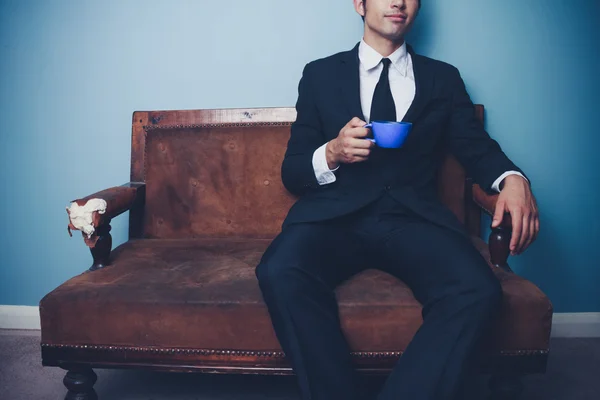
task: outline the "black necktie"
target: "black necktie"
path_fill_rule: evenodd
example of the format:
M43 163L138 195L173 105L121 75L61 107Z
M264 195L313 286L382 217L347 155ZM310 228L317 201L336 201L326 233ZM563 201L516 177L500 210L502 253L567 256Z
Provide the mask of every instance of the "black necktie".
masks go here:
M371 109L370 117L370 121L396 121L396 109L389 82L389 67L391 63L390 59L386 58L382 58L383 70L374 92Z

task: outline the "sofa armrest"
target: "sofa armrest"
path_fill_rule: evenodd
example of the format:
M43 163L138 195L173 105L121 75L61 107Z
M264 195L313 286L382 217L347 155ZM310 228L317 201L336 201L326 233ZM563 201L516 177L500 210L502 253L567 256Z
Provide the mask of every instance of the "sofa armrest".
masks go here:
M72 237L71 230L82 230L83 239L90 249L93 259L93 263L89 271L97 270L109 265L112 246L112 238L110 234L110 220L128 210L139 213L145 202L145 182L130 182L123 185L107 189L79 199L73 200L67 210L69 217L68 232Z
M505 213L503 220L500 226L496 228L491 228L492 230L490 234L488 243L490 251L491 261L494 266L499 267L512 272L507 262L510 253L509 249L512 230L512 223L510 213ZM499 194L489 194L482 189L478 184L472 184L472 194L473 200L484 212L493 217Z
M123 185L103 190L82 198L73 200L67 210L69 217L68 232L72 237L71 230L81 230L87 245L93 249L99 237L98 228L109 225L111 219L131 209L137 205L144 202L145 194L145 183L141 182L130 182Z

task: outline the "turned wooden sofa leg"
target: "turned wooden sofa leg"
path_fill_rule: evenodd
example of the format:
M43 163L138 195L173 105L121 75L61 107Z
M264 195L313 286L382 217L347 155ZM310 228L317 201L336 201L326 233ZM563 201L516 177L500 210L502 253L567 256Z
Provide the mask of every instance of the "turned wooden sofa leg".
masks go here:
M91 368L85 367L69 367L65 377L64 377L63 382L68 391L65 397L65 400L97 400L98 397L93 387L97 380L97 375Z
M518 400L523 390L523 385L521 381L521 377L517 375L494 375L490 378L489 385L491 392L490 400Z
M94 271L103 268L109 264L109 260L112 246L112 238L110 233L111 229L110 224L103 224L96 229L98 239L94 247L90 249L93 259L93 265L89 269L89 271Z

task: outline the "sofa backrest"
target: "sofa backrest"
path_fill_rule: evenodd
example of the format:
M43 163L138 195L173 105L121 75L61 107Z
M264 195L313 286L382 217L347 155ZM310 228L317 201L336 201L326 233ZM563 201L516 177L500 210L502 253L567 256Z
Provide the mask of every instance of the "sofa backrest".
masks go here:
M138 111L133 114L132 141L131 181L146 182L146 200L143 215L138 216L143 226L142 238L239 237L272 238L280 231L282 221L296 199L282 186L280 170L290 132L290 127L296 116L295 108L264 108L257 109L185 110L163 111ZM447 156L438 176L440 199L465 223L466 216L476 212L470 202L463 169L452 156ZM478 230L478 221L468 223L472 230ZM476 106L477 115L483 117L483 107Z

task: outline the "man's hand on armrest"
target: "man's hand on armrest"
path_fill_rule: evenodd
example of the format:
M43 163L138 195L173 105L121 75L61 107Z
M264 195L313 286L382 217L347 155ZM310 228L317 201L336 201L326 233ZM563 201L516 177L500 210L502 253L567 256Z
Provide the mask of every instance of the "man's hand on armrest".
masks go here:
M521 254L537 237L539 230L539 216L536 201L531 191L529 183L524 177L515 174L505 177L502 183L502 189L498 197L493 215L492 229L501 225L506 213L510 214L512 225L512 235L510 245L511 255Z

